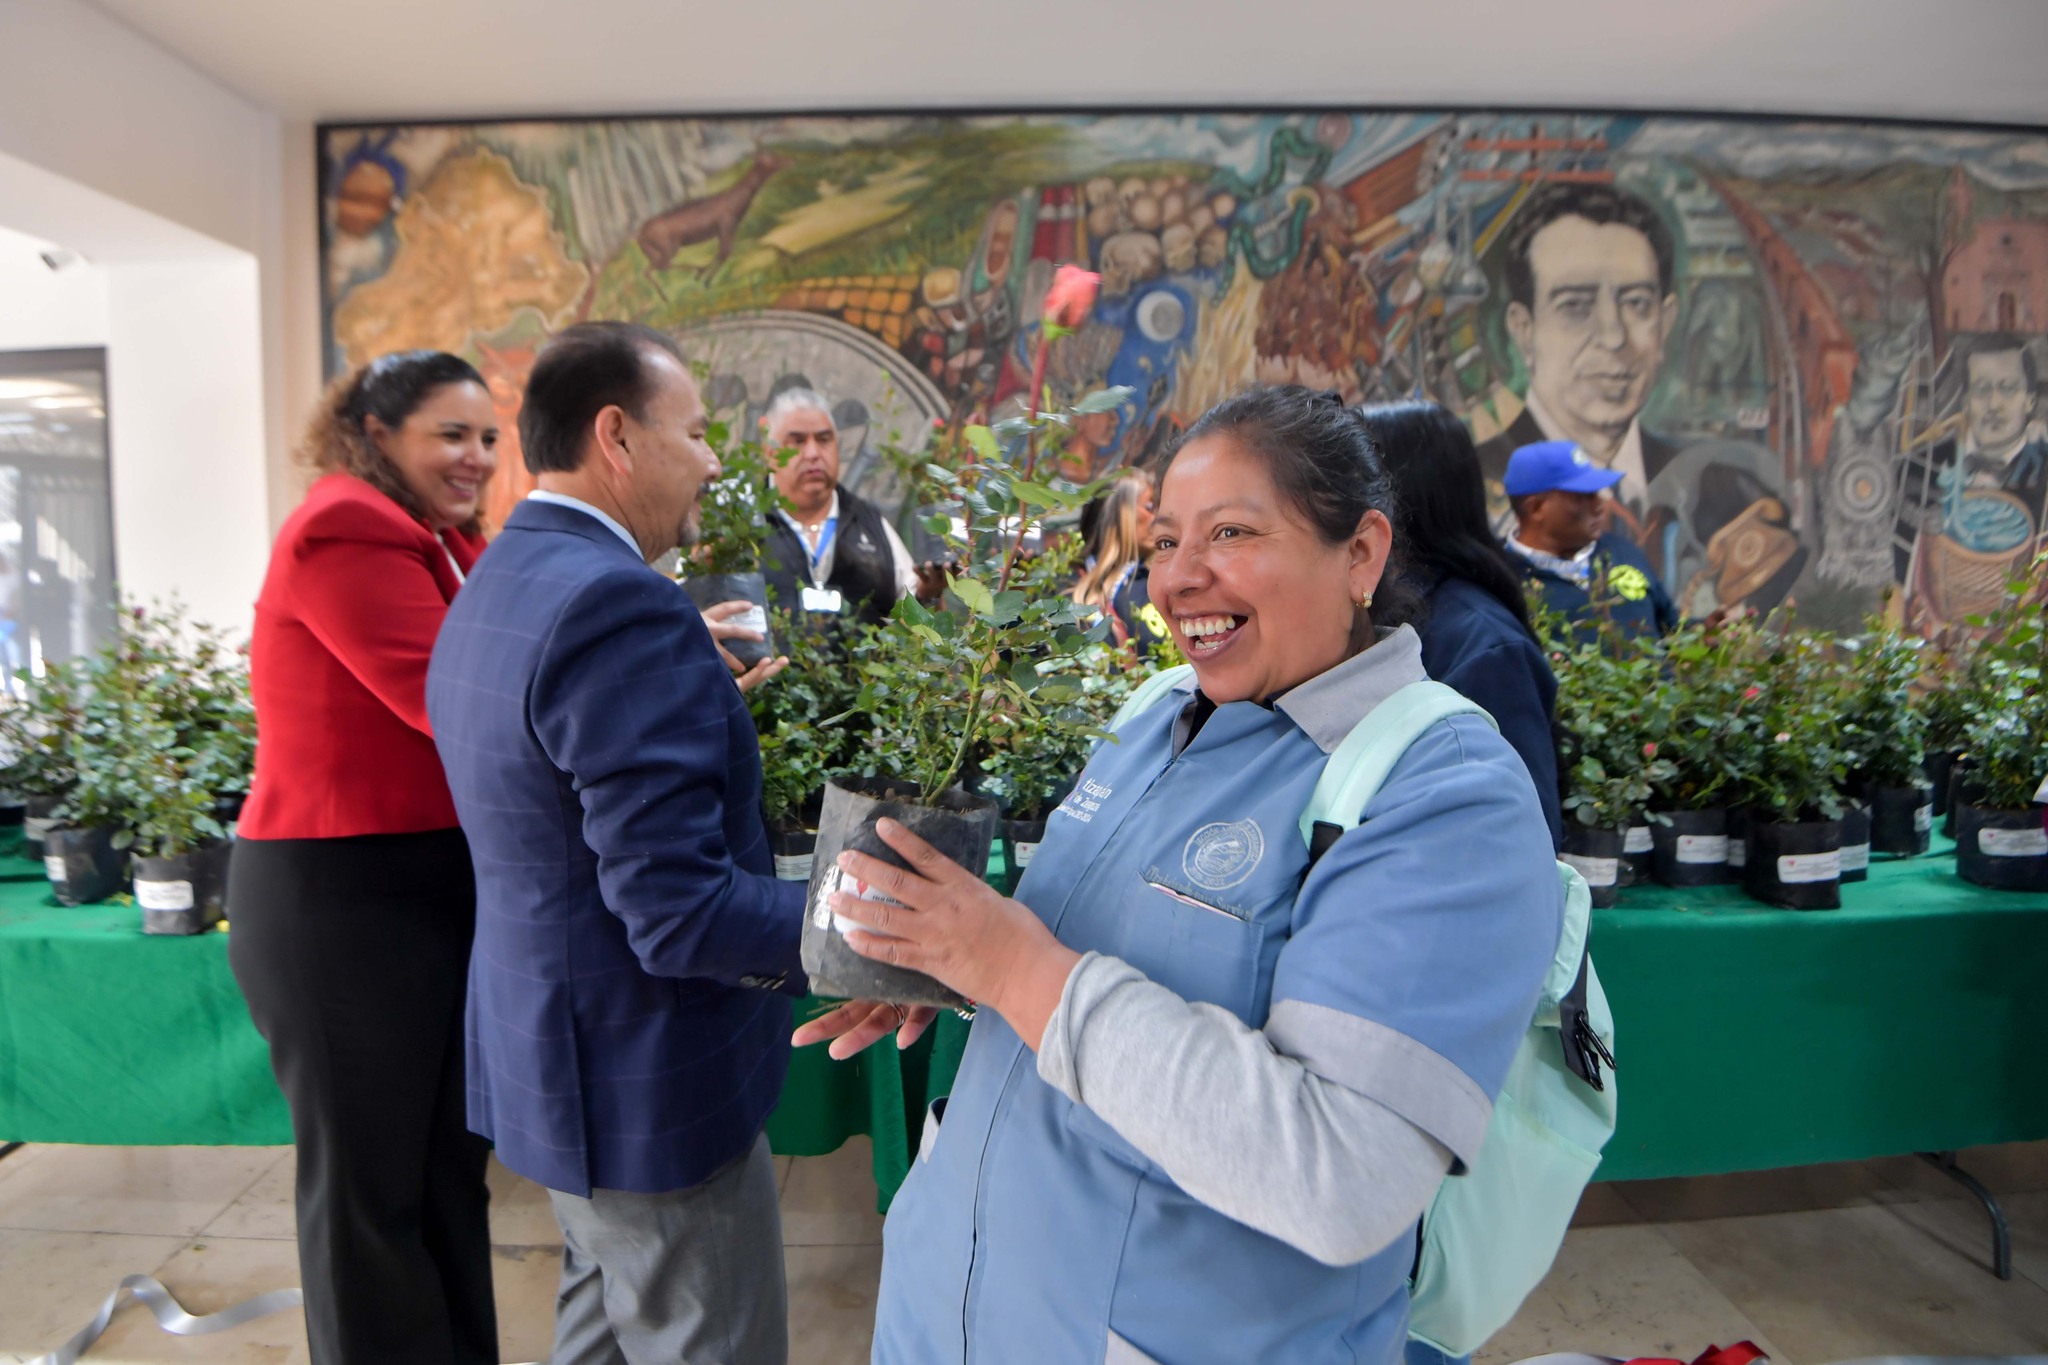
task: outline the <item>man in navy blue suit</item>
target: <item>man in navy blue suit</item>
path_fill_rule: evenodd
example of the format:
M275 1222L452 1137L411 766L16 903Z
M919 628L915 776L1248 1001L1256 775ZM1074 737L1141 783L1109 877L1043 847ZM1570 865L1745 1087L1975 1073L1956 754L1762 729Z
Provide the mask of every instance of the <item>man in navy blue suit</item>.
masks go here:
M776 1185L763 1127L787 1071L792 998L804 992L798 949L804 886L775 880L762 817L759 749L741 691L782 666L768 660L735 683L703 615L649 562L694 538L701 492L720 472L697 387L671 340L643 327L606 322L570 327L543 349L530 378L519 425L525 459L540 488L514 511L457 596L433 651L427 710L476 868L478 915L468 1005L469 1126L494 1141L501 1161L549 1189L565 1240L554 1365L623 1365L629 1361L783 1362L787 1355L786 1299Z

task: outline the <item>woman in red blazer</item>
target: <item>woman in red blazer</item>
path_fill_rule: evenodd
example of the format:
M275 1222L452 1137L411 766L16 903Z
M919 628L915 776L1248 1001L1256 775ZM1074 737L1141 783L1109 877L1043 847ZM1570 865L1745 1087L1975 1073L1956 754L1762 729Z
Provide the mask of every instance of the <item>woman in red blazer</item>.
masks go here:
M307 1328L314 1365L496 1365L498 1358L485 1187L486 1143L467 1130L462 1013L475 912L471 863L428 725L424 693L429 656L448 604L484 547L476 521L479 498L496 465L497 419L482 376L461 358L420 350L384 357L332 387L300 453L321 476L279 534L257 606L250 665L259 732L255 776L229 878L230 960L291 1108L297 1153L297 1220Z

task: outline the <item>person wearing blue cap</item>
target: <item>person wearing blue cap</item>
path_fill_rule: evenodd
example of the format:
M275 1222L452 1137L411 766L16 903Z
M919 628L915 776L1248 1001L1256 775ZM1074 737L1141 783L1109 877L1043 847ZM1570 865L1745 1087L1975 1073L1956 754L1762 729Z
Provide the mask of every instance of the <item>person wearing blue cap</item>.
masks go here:
M1666 634L1677 625L1678 610L1637 545L1626 535L1610 531L1607 491L1622 479L1622 473L1599 466L1575 442L1556 440L1522 446L1511 455L1503 482L1517 524L1507 543L1526 581L1544 603L1577 623L1604 614L1625 632Z

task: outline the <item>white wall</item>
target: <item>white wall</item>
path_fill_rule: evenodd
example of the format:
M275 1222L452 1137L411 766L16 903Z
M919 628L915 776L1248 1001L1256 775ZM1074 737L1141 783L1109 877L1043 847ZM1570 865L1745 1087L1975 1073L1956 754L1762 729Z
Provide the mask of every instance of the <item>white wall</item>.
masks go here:
M241 633L246 632L267 556L259 283L255 260L245 255L235 260L114 266L108 317L108 393L117 565L123 591L135 597L179 595L198 619Z
M290 380L284 338L292 328L317 329L288 306L282 124L83 0L0 0L0 225L80 251L104 271L117 558L125 591L142 597L180 595L201 618L239 632L247 630L279 504L289 506L288 432L317 383L317 368ZM0 293L0 315L14 311Z
M106 343L108 314L107 279L103 270L82 260L61 271L52 271L40 260L40 253L51 249L51 243L0 226L0 351L99 346Z

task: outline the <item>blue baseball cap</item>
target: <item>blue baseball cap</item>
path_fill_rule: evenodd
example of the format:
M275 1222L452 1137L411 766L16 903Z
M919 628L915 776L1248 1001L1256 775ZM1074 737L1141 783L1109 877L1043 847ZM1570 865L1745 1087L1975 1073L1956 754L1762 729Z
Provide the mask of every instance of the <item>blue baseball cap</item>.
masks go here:
M1512 452L1504 477L1504 491L1510 498L1551 491L1591 493L1610 488L1622 480L1622 473L1597 465L1574 441L1554 440L1524 445Z

